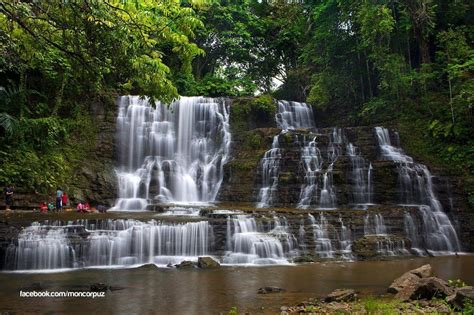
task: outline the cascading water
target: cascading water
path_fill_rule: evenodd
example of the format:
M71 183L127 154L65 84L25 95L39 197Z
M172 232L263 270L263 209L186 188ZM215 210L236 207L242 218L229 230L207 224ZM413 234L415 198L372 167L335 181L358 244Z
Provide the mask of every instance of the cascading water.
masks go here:
M84 221L70 222L65 226L53 225L40 225L36 223L22 231L19 237L18 245L10 249L11 253L15 258L16 263L13 269L20 270L42 269L51 270L63 268L96 267L130 266L150 263L158 265L163 265L178 263L184 260L197 260L198 256L208 254L211 248L213 236L212 228L207 221L194 222L181 224L173 224L154 221L144 222L128 219L130 220L113 220L103 221L99 224ZM86 235L84 239L80 238L73 242L69 240L69 234L74 228L76 233L71 233L72 237L82 228L80 234Z
M371 217L368 213L364 219L364 236L376 236L376 251L378 255L385 256L390 256L405 255L409 254L405 246L405 241L388 233L388 229L385 224L382 214L377 213L373 215L373 219L371 221Z
M415 205L419 206L420 211L422 218L422 228L423 242L426 248L435 255L436 253L447 254L457 252L461 249L459 240L456 232L449 218L444 212L441 204L436 196L432 182L432 176L428 169L425 165L414 162L412 158L404 153L400 147L392 145L388 129L376 126L375 131L380 149L382 158L393 161L397 165L401 204Z
M329 226L328 222L323 213L321 213L319 217L319 223L313 215L309 214L308 213L308 217L311 223L313 230L313 234L315 246L315 251L318 256L322 258L334 258L334 252L331 240L329 237L328 232Z
M347 155L348 155L351 161L352 168L351 177L353 189L352 188L353 203L358 207L366 208L367 206L371 204L371 198L372 192L371 179L370 179L372 168L370 163L367 167L367 163L365 160L360 154L355 146L351 143L349 143L346 148Z
M61 227L49 226L42 226L38 223L34 223L30 226L22 230L18 237L18 243L17 247L10 247L9 250L14 257L15 264L14 269L19 270L33 270L56 269L71 268L75 267L75 252L68 239L65 229Z
M148 100L135 96L124 96L119 99L119 112L117 120L117 126L120 152L119 167L117 171L119 186L119 198L115 206L116 210L144 210L151 199L160 202L178 202L189 203L214 201L223 178L223 165L228 161L230 145L229 117L226 100L200 97L183 97L169 106L156 102L153 107Z
M308 208L312 204L316 203L317 194L318 190L318 176L321 171L323 161L320 150L317 146L316 137L314 137L313 140L303 147L301 153L301 159L305 173L304 179L304 183L302 186L300 194L300 199L298 205L299 208Z
M406 236L410 239L411 243L411 248L416 254L421 255L425 254L424 250L422 248L422 240L421 236L419 232L418 225L413 217L409 212L405 212L404 215L404 229Z
M340 253L342 258L346 260L351 260L353 259L352 248L352 233L350 229L344 223L343 219L340 216L339 220L341 227L339 238Z
M277 202L278 186L278 180L280 165L280 161L282 154L278 140L278 135L276 135L273 140L271 149L266 152L260 163L262 178L262 186L259 191L258 198L257 207L262 208L267 207ZM275 117L278 127L282 129L281 133L300 128L315 128L314 117L311 105L303 103L280 100L278 102L278 111Z
M290 234L286 225L282 225L279 220L275 219L273 227L268 231L252 217L244 215L238 215L234 217L228 217L227 222L227 250L226 254L223 258L223 263L228 264L254 264L258 265L277 264L288 264L287 256L291 254L295 249L296 239Z
M304 209L308 208L312 205L318 205L317 209L334 209L337 205L337 200L335 191L333 185L333 165L341 154L341 147L344 137L341 128L334 128L332 132L329 136L329 143L327 149L327 168L324 174L322 169L325 162L317 145L316 137L301 149L301 162L305 173L303 185L301 187L298 207Z
M304 103L294 102L279 100L278 103L278 112L276 116L277 127L285 131L286 130L291 130L303 128L315 128L314 116L313 111L311 105Z
M267 207L271 205L276 201L277 197L277 191L279 171L281 155L281 151L279 147L278 136L277 134L273 139L272 145L271 149L266 152L264 156L260 162L261 167L262 185L259 192L258 199L257 207L262 208Z
M385 224L383 216L381 214L377 214L373 215L373 220L371 220L371 217L368 213L364 218L364 235L387 235L387 228Z

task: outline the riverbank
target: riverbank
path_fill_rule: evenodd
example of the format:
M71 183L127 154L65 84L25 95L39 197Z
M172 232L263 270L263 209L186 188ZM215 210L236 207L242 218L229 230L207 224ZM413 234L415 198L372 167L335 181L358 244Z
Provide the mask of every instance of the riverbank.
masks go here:
M68 272L38 273L0 273L0 310L4 312L70 314L98 313L102 310L116 314L144 313L167 314L227 314L235 307L238 314L280 314L282 306L290 308L304 301L321 299L334 290L340 288L355 289L363 304L370 297L385 297L387 288L393 280L405 272L427 263L431 264L436 275L444 279L461 279L469 284L474 283L474 256L418 258L393 261L367 261L344 263L315 263L292 266L242 267L225 267L207 270L195 269L161 269L150 266L131 269L81 269ZM47 298L19 298L19 290L39 286L43 291L90 290L91 284L102 283L115 289L106 291L105 298ZM258 294L259 288L270 286L284 288L283 292L268 294Z

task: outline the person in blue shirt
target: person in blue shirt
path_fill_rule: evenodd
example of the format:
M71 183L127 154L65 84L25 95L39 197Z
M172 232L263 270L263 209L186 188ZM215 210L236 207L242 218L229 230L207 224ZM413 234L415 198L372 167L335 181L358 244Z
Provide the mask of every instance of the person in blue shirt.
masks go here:
M13 190L12 185L8 185L8 186L4 188L4 192L6 208L6 212L9 212L11 207L13 203Z
M61 188L59 187L58 186L56 193L56 209L57 211L61 211L62 207L62 200L63 192Z

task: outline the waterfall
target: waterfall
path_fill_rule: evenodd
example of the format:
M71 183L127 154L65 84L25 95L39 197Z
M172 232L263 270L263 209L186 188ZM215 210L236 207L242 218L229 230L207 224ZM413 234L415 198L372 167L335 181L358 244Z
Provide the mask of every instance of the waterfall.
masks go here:
M323 213L321 213L319 217L319 222L317 222L314 216L308 213L308 217L311 223L313 230L313 234L315 246L315 251L318 256L322 258L333 258L334 256L333 246L328 234L329 224Z
M272 145L271 149L266 152L264 156L260 162L261 173L262 179L262 186L259 191L257 207L258 208L268 207L269 206L276 202L277 196L277 191L279 171L281 155L281 151L279 147L278 136L277 134L273 139Z
M349 143L346 148L347 155L348 155L351 161L352 170L351 174L352 186L352 191L353 201L356 206L366 208L370 204L371 200L371 174L372 168L371 164L367 167L367 163L357 150L357 148L351 143Z
M314 137L313 140L303 147L301 153L301 159L305 173L304 179L304 183L301 188L300 195L300 199L298 205L299 208L306 208L312 204L316 203L317 194L318 188L318 176L319 172L321 172L323 160L319 149L317 146L316 137Z
M304 182L301 187L298 208L306 209L313 205L318 205L317 209L335 209L337 206L337 199L333 183L333 168L334 164L342 152L341 145L345 139L341 128L334 128L329 135L329 143L326 152L327 153L326 160L322 157L320 149L318 148L317 137L316 137L301 148L301 163L305 173L304 178ZM327 164L326 171L323 171L323 164Z
M18 237L18 244L16 248L11 248L15 258L15 269L20 270L39 270L52 269L73 268L75 261L75 252L68 239L66 231L62 227L44 226L34 222L31 226L27 227L21 231Z
M276 120L278 128L285 130L291 130L303 128L315 128L314 117L313 111L311 105L304 103L294 102L279 100L278 103L278 112L276 115Z
M400 191L401 204L416 205L419 207L422 218L422 233L425 247L433 253L451 253L460 251L461 247L457 234L448 216L444 212L441 204L436 196L432 181L432 175L426 166L422 164L414 162L412 158L404 153L404 151L397 145L392 145L388 129L376 126L375 131L380 149L382 158L393 161L397 166L398 174L398 183ZM399 144L398 135L396 135L396 143Z
M411 242L411 248L415 253L419 255L423 255L424 253L423 249L422 248L422 239L419 231L418 226L413 217L409 212L405 212L404 215L404 230L407 237Z
M377 247L376 251L379 255L386 256L390 256L407 255L409 254L407 250L406 251L405 241L402 239L394 239L387 237L382 237L384 238L379 238L377 241Z
M350 229L351 228L346 227L342 218L343 217L339 217L339 221L341 225L341 228L339 237L339 241L340 251L342 258L347 260L351 260L353 259L352 250L352 233Z
M255 218L244 215L238 215L227 220L227 250L226 254L223 258L223 263L228 264L254 264L258 265L277 264L288 264L287 256L291 254L296 248L296 241L293 235L289 233L287 225L282 225L279 220L275 218L273 228L267 231L261 224L257 224Z
M380 236L387 235L387 228L385 224L383 216L378 213L373 215L373 220L370 220L371 217L368 213L364 218L364 235L376 235Z
M119 149L119 167L117 171L119 187L119 198L115 206L115 210L144 210L151 200L162 202L180 202L189 203L214 201L223 178L223 166L229 158L230 140L229 117L226 100L200 97L183 97L169 106L158 102L152 105L148 100L135 96L124 96L119 99L119 111L117 119L117 130Z
M174 224L154 221L144 222L130 219L126 220L104 220L98 224L86 221L78 222L70 222L66 225L61 226L53 224L42 225L35 223L31 226L24 229L19 236L18 245L12 249L14 253L16 264L13 269L21 270L90 267L130 266L150 263L158 265L163 265L178 263L184 260L197 260L197 256L209 254L212 244L213 232L211 227L207 221L178 224ZM74 245L69 239L68 234L77 239ZM73 234L88 235L83 238ZM81 228L81 233L77 232Z

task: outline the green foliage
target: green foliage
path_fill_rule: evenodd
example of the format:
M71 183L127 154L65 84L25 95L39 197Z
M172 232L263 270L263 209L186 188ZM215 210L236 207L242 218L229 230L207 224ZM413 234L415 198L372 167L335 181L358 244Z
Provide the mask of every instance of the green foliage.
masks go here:
M276 104L273 98L269 95L262 95L258 97L253 99L250 104L250 108L251 112L252 113L261 119L266 121L271 120L274 116L276 112L277 109Z
M474 300L466 298L463 302L463 307L462 314L467 315L473 315L474 313Z
M455 287L459 288L467 286L465 282L459 279L452 279L448 280L449 285Z
M399 312L396 301L390 301L390 302L378 299L372 298L371 297L362 301L365 310L369 315L374 314L398 314Z
M231 308L228 313L230 315L236 315L238 314L237 309L237 308L238 307L235 306L231 307Z
M114 0L83 2L72 1L65 4L61 0L29 2L8 0L0 3L0 28L4 41L3 49L5 53L0 63L12 73L17 73L26 81L33 82L44 88L48 87L51 98L60 104L64 95L80 96L82 94L96 93L110 86L125 91L134 91L169 102L178 95L170 77L170 65L180 65L182 71L188 69L193 57L203 52L195 44L190 42L196 29L203 26L190 5L197 4L193 0L185 6L178 1L122 1ZM33 76L27 76L30 72Z

